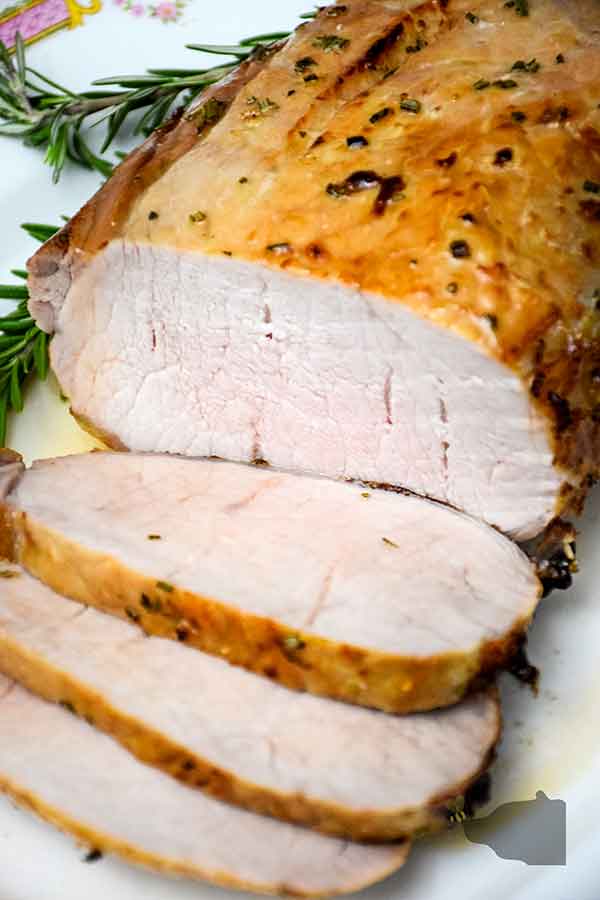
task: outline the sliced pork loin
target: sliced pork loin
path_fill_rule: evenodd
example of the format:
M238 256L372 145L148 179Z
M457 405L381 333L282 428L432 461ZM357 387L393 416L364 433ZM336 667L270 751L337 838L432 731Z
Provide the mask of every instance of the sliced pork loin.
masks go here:
M480 693L447 710L397 717L288 690L218 659L162 639L144 637L132 626L63 598L15 567L5 568L0 611L0 670L47 700L58 702L113 736L140 759L225 801L352 839L391 840L447 825L445 803L463 794L487 766L501 730L497 696Z
M242 888L261 893L287 893L297 896L321 896L352 892L380 880L403 865L409 850L408 842L385 846L369 846L349 843L232 807L188 788L163 773L142 764L112 740L57 705L44 702L0 676L0 789L50 822L100 851L118 854L128 860L161 871L205 880L228 887Z
M130 619L148 632L177 639L290 686L389 711L407 712L447 705L460 699L476 677L506 663L521 640L539 599L539 584L529 561L510 540L476 520L422 498L240 464L152 455L95 453L39 462L27 471L19 462L9 462L2 468L8 550L15 560L62 595Z
M31 313L44 329L55 334L50 350L55 371L79 419L116 447L269 462L274 466L407 487L464 509L520 539L533 537L564 507L576 506L599 469L598 319L600 199L600 4L595 0L530 0L527 17L501 0L355 0L322 10L283 46L250 63L131 155L91 202L30 261Z

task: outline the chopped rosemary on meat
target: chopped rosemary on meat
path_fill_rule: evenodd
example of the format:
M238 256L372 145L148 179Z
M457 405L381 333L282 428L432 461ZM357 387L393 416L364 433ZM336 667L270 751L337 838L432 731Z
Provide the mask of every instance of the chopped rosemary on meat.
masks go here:
M347 197L358 192L375 188L380 184L380 177L374 172L370 170L361 170L351 174L344 181L336 183L329 183L326 188L326 193L335 198Z
M147 539L151 541L153 541L162 540L161 535L157 534L148 534Z
M589 180L586 179L583 184L583 190L586 192L596 194L600 194L600 183Z
M541 64L537 61L538 60L534 58L526 62L523 60L518 60L511 66L511 71L524 71L529 73L533 73L537 72L541 68Z
M498 79L492 82L492 86L497 88L506 90L511 89L518 87L518 83L513 79L508 79Z
M289 651L296 651L304 649L306 646L306 642L297 636L295 635L288 635L283 638L282 644L284 648Z
M405 48L405 52L409 54L415 53L419 52L427 46L427 41L419 35L413 45L409 45Z
M386 537L382 537L382 542L387 546L391 548L398 549L399 549L399 545L390 539Z
M495 155L494 161L494 165L501 167L505 166L508 162L512 161L513 157L513 152L511 148L506 147L497 151Z
M199 223L206 221L207 217L206 213L200 210L193 212L189 216L189 220L192 224Z
M317 65L316 60L309 56L306 56L296 61L294 68L297 73L303 73L313 66Z
M16 578L20 575L17 570L2 569L0 572L0 579L11 579Z
M511 113L511 117L514 122L521 123L526 121L527 117L525 113L521 111L516 110Z
M389 107L384 107L371 115L369 121L373 124L375 124L392 113L392 109Z
M86 855L83 860L86 863L93 863L102 859L103 855L101 851L97 848L92 848Z
M138 623L140 620L140 614L136 611L130 607L126 607L125 612L128 618L135 623Z
M59 700L59 705L64 709L73 715L76 715L76 711L74 706L72 702L67 700Z
M515 0L515 10L518 15L524 17L529 15L529 4L528 0Z
M357 149L367 147L369 142L363 135L357 135L346 138L346 142L347 146L351 149Z
M473 224L476 222L475 218L472 214L467 212L461 215L460 218L464 221L468 223Z
M480 79L474 83L473 86L474 89L479 91L487 89L491 86L491 81L484 79Z
M227 104L215 98L210 98L207 102L201 105L198 109L193 111L187 118L195 123L198 133L201 133L207 125L213 125L221 119L227 108Z
M448 157L437 159L436 162L437 165L442 168L450 168L456 164L458 157L456 152L451 152Z
M243 176L238 179L238 183L240 184L244 184L248 183L248 178L245 176Z
M566 61L565 57L562 53L558 53L555 59L556 64L564 64Z
M472 24L478 24L480 20L478 16L473 13L469 11L465 14L465 18Z
M150 597L144 593L141 594L140 602L141 606L145 609L151 611L155 610L155 605L157 610L160 609L160 602L156 607L156 604L152 601Z
M160 580L156 582L156 587L162 591L170 593L174 591L173 585L167 582Z
M364 498L368 498L371 496L370 492L366 491L365 491L361 493L361 497Z
M450 282L446 287L447 292L451 294L455 294L458 292L459 288L458 283L454 281L455 282Z
M498 321L498 317L494 314L485 313L484 317L488 322L492 330L495 331L497 330L499 322Z
M267 97L262 99L253 95L247 99L246 103L248 108L242 112L242 118L249 119L253 119L270 115L280 109L279 104Z
M326 11L326 15L330 17L336 17L343 14L347 12L348 6L339 4L334 6L329 7Z
M159 213L154 210L151 210L148 215L148 218L150 221L155 220L159 218Z
M308 83L319 80L319 77L314 73L310 73L303 78L304 83Z
M422 105L420 101L415 99L408 98L400 101L399 105L401 110L409 112L414 114L418 114L422 110Z
M333 52L339 52L347 48L350 43L350 39L335 35L316 35L312 42L313 46L320 48L326 53Z
M450 247L450 251L453 257L457 259L463 259L471 257L471 250L467 241L460 239L451 242Z

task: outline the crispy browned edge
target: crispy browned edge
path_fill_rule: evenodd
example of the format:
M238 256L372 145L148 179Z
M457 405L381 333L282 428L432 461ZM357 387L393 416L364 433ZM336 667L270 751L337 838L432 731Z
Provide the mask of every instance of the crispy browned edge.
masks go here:
M174 162L194 147L218 117L214 115L205 122L202 112L211 101L217 101L226 107L242 87L258 73L274 50L242 63L232 75L216 85L209 87L184 115L181 109L153 133L118 166L112 176L67 224L38 250L28 262L29 272L35 276L46 277L56 272L70 247L74 246L93 253L107 245L111 239L118 235L136 198L161 176Z
M125 566L113 558L72 542L20 511L4 504L1 544L7 557L19 563L58 593L132 621L148 633L180 641L292 688L394 713L424 711L457 703L479 679L507 666L523 638L541 595L541 584L531 599L531 611L525 618L517 620L502 639L484 642L466 651L437 654L425 659L384 653L329 640L301 631L294 631L274 620L244 612L223 602L159 582Z
M211 871L201 870L194 866L150 853L132 844L115 838L73 818L52 805L46 803L32 792L14 783L0 772L0 791L12 797L16 803L73 837L78 841L103 853L118 855L130 863L166 874L206 881L224 887L270 895L280 895L294 897L312 897L333 896L352 892L384 879L403 865L410 850L410 842L398 843L396 857L387 870L378 875L376 879L368 879L350 887L331 892L303 892L284 883L268 885L241 881L222 871Z
M493 692L497 715L496 726L477 767L457 784L450 784L443 794L430 797L421 807L405 807L374 810L353 808L321 800L302 793L285 793L250 782L194 753L165 734L114 707L101 694L37 654L27 650L16 640L0 632L0 672L21 684L33 693L48 701L60 704L99 729L112 736L143 762L151 765L191 787L199 789L215 797L261 814L309 827L329 835L361 841L390 841L438 830L447 823L444 804L464 794L488 766L501 732L500 712L497 694Z

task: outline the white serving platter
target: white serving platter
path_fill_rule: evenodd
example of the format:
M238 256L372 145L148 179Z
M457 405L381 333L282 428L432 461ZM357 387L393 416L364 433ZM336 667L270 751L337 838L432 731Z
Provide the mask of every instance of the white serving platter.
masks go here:
M493 771L493 800L482 815L503 804L533 799L538 791L567 803L567 862L565 866L529 866L522 862L500 859L490 847L469 843L461 828L419 844L402 872L360 895L367 900L441 900L459 896L464 900L592 900L600 899L600 713L600 552L600 495L590 501L578 543L581 572L572 591L554 594L543 603L530 638L530 657L543 673L537 698L505 676L502 680L506 732ZM235 43L242 36L292 27L308 4L295 0L222 0L217 4L199 0L189 0L178 23L163 24L155 18L138 18L105 0L105 8L79 29L59 33L29 49L31 64L57 80L81 90L100 75L142 72L146 67L192 66L199 57L184 49L185 42ZM201 884L167 879L106 858L90 865L83 862L85 850L0 796L0 900L192 900L231 900L240 895ZM60 215L74 212L100 184L97 176L70 167L56 187L38 152L4 137L0 141L0 227L0 281L11 267L20 267L36 246L17 226L21 221L58 222ZM8 443L29 459L92 449L94 442L75 425L52 380L30 390L25 411L10 428ZM523 834L531 844L531 826L526 807L520 807L499 827L513 829L513 844ZM77 503L76 495L64 501Z

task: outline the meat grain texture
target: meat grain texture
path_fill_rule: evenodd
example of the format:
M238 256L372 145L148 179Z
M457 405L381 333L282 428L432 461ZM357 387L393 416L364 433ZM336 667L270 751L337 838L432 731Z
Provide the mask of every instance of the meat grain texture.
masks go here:
M406 842L381 847L349 843L241 810L185 787L164 773L142 764L114 741L55 704L46 703L0 675L0 789L26 807L87 845L161 872L206 880L225 887L250 890L259 893L319 897L353 892L380 880L404 865L410 845Z
M522 540L538 534L560 511L577 509L599 468L598 414L600 205L600 5L594 0L529 0L527 17L500 0L357 0L323 10L282 46L249 63L131 155L92 201L30 261L31 312L43 328L53 333L52 363L76 415L115 447L268 462L275 466L405 487L462 508Z
M116 739L142 761L193 787L227 802L336 835L359 840L393 840L446 827L448 806L467 791L488 765L500 734L500 711L496 692L475 694L451 709L407 716L393 716L288 690L218 659L168 640L143 636L135 627L61 597L16 567L6 568L0 610L0 671L43 698L62 705Z
M530 562L514 543L485 524L425 499L248 465L156 455L96 453L39 462L26 471L17 460L0 469L0 508L4 509L7 553L60 594L131 620L150 633L177 639L289 686L392 712L425 710L457 702L482 674L489 675L508 662L523 638L539 599L540 587ZM77 496L77 503L64 503L68 496Z

